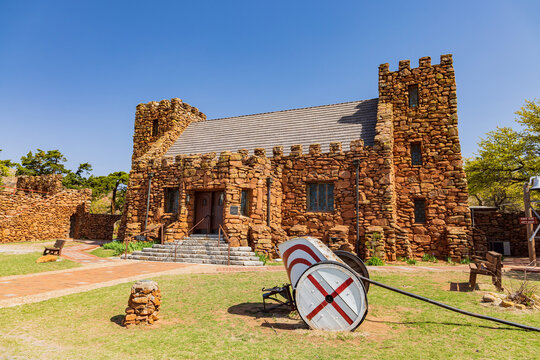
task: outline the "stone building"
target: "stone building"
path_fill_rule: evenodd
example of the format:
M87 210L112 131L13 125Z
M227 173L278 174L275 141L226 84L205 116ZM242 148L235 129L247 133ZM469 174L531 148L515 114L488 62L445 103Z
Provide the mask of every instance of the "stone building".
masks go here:
M320 238L332 248L357 252L362 257L376 255L389 261L401 257L419 257L425 253L458 259L472 252L471 220L467 202L468 195L458 136L456 84L451 55L442 55L438 65L432 65L429 57L420 58L418 67L411 69L409 60L400 61L398 71L390 71L388 63L379 66L379 97L375 99L211 120L197 109L177 99L139 104L136 111L132 165L121 234L130 237L161 224L165 225L164 241L182 239L189 231L205 233L217 232L221 226L227 233L233 246L250 246L258 252L274 253L276 244L294 235L309 235Z

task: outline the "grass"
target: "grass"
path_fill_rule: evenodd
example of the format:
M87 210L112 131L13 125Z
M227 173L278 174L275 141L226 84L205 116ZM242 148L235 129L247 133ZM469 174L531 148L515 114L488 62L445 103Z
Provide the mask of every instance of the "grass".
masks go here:
M100 257L105 258L115 256L116 251L112 249L105 249L101 247L100 247L91 251L90 254Z
M153 327L139 326L129 329L120 326L129 295L131 283L66 296L42 302L10 308L0 309L0 337L0 354L8 358L103 359L116 358L149 359L356 359L360 358L395 359L423 358L427 359L504 358L533 359L537 354L537 334L458 314L373 286L369 293L369 313L363 324L354 333L337 333L307 330L300 320L291 319L283 312L261 313L261 288L287 283L286 272L269 272L166 276L155 278L161 288L163 296L161 319ZM376 280L468 310L540 327L539 313L515 312L479 306L482 292L464 293L448 291L449 282L466 282L468 274L461 272L420 272L413 275L396 273L371 276Z
M80 265L69 260L63 259L61 261L44 263L38 263L34 262L43 254L38 252L33 253L21 254L0 254L0 276L20 275L34 273L57 270L69 269L70 268L79 267Z

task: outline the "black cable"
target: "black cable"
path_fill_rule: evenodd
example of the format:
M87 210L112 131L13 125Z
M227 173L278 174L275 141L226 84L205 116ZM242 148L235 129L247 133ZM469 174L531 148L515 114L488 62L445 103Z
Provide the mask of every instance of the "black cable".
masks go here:
M486 320L497 322L508 325L532 331L540 332L540 328L535 327L512 322L488 316L479 314L473 313L450 306L412 293L395 288L362 276L357 273L358 277L363 280L367 281L373 284L389 290L397 292L404 295L442 307L446 309L466 315Z

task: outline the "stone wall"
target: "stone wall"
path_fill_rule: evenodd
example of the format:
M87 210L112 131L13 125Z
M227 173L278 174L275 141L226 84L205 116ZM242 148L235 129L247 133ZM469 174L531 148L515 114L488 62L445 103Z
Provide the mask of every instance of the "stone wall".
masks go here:
M475 249L478 254L485 253L488 249L488 242L499 241L510 241L511 256L528 256L528 249L526 225L519 224L519 218L524 217L524 213L506 213L498 211L475 211L474 216L474 221L475 225L473 229L475 242ZM540 246L536 246L537 253L540 253Z
M448 256L456 259L467 254L472 245L470 214L468 208L468 195L466 177L463 168L457 125L457 102L455 77L451 55L441 55L440 65L432 65L429 56L419 59L419 67L411 69L409 60L400 61L398 71L390 72L388 64L382 64L379 68L379 102L393 104L394 124L393 128L394 148L395 188L397 199L395 206L399 227L406 231L414 254L420 256L424 253L429 253L439 257ZM415 223L414 214L414 199L426 200L426 222L422 224ZM421 145L422 165L412 165L410 149L413 142ZM418 86L418 106L409 106L409 86Z
M190 123L204 121L206 120L206 116L197 109L177 98L169 100L163 100L159 102L150 102L146 104L139 104L136 111L134 135L133 138L134 144L132 160L138 159L142 157L149 159L161 157ZM154 125L157 125L156 135L154 135Z
M73 229L72 237L76 239L110 240L112 240L113 236L115 223L121 219L121 215L101 214L94 214L86 212L81 212L77 214L77 218L74 230Z
M0 242L40 241L61 238L68 238L77 213L84 211L91 201L91 190L69 190L61 190L53 194L45 193L30 193L23 191L18 191L14 193L8 193L0 192Z

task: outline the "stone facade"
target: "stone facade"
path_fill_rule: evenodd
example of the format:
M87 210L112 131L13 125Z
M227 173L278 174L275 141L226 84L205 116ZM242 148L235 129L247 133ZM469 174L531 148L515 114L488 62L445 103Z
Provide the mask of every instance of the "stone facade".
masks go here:
M466 178L463 170L457 127L456 85L451 55L442 55L440 65L431 65L429 58L421 58L419 68L410 69L409 61L401 61L398 71L391 72L387 63L379 67L379 95L374 143L366 147L361 139L352 141L347 148L340 142L331 143L328 152L322 152L319 143L305 148L301 145L293 145L286 156L281 146L276 146L271 154L266 154L264 148L255 149L252 156L244 149L207 154L163 156L174 141L192 122L205 121L205 116L179 99L142 104L137 107L132 165L120 236L132 237L142 231L147 217L148 226L166 224L166 241L183 238L194 224L195 193L202 190L224 191L223 226L230 238L232 246L249 245L256 251L273 255L276 245L292 236L308 235L320 238L332 248L358 252L362 257L376 255L388 260L395 260L397 256L420 257L425 253L457 259L470 254L472 241ZM333 185L333 212L308 212L307 186L311 183L328 183ZM166 188L178 189L178 213L164 213ZM414 142L421 148L422 165L411 165L411 146ZM247 217L236 213L241 203L241 190L248 191L249 196ZM425 203L425 221L415 221L414 208L416 199ZM409 104L410 85L417 87L419 101L413 108ZM156 124L168 129L162 137L154 138ZM358 196L360 232L356 233L356 200ZM146 214L147 191L150 177L149 210ZM356 165L359 171L358 195L356 193Z
M119 221L120 215L89 214L88 210L91 202L91 189L76 190L62 188L62 175L45 175L43 176L28 176L18 177L16 186L18 190L0 191L0 242L15 242L48 240L62 238L112 239L114 222Z
M485 254L489 249L488 242L510 242L510 248L511 256L517 256L528 257L528 247L526 225L519 224L519 218L525 216L524 213L506 213L498 211L474 211L474 223L473 232L475 248L475 252L479 254ZM540 256L540 247L536 247L537 256Z

